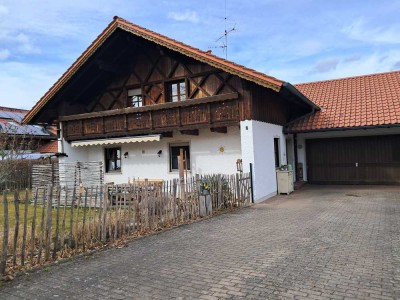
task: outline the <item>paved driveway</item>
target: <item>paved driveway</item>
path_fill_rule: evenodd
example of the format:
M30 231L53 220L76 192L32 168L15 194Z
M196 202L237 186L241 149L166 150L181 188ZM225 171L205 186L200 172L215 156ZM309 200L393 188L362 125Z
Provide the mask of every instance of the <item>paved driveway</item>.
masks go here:
M168 299L172 298L215 299L219 298L276 299L288 298L305 299L333 299L354 298L387 299L400 298L400 188L390 187L316 187L305 187L291 196L280 196L254 207L169 231L133 242L123 249L112 249L55 266L44 272L24 276L0 288L0 299L62 299L66 298L83 299Z

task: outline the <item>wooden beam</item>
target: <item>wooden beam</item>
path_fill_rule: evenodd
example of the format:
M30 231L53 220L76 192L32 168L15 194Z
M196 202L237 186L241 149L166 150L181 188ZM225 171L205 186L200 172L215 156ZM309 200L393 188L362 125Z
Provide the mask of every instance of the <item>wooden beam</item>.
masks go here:
M181 134L186 135L193 135L197 136L199 135L199 131L198 129L194 129L192 130L180 130Z
M191 79L190 79L195 85L192 92L190 93L189 98L190 99L200 90L208 96L210 96L210 94L204 89L203 89L201 85L206 81L209 75L204 75L206 76L201 77L200 81L197 83L195 80Z
M230 84L228 82L232 76L233 75L228 73L228 74L226 78L222 77L220 74L216 73L215 76L221 81L221 85L217 88L216 93L217 95L223 87L227 86L231 91L232 92L237 92L237 90Z
M162 137L168 138L172 138L173 136L173 131L168 131L170 132L164 132L162 133Z
M200 104L232 100L238 99L239 95L238 93L230 93L228 94L224 94L196 99L184 101L175 102L171 102L154 105L150 105L141 107L132 107L120 109L108 110L109 111L96 112L66 116L62 116L59 118L61 121L80 120L78 119L95 118L101 116L105 116L120 115L129 113L133 113L153 111L168 109L179 107L195 106Z
M127 132L112 132L106 133L104 132L100 134L88 134L84 136L75 135L73 136L67 134L64 138L68 141L88 139L100 139L116 137L131 136L143 135L152 134L161 134L165 132L170 132L179 129L175 125L174 127L170 127L151 129L143 129L131 130ZM189 130L210 129L209 124L200 124L184 126L183 129L181 128L180 130ZM233 126L239 126L238 122L232 121L222 122L218 124L218 127L222 127L224 126L228 127ZM104 124L103 127L104 129Z
M222 133L226 134L227 132L227 127L225 126L221 126L223 127L218 127L210 128L210 130L211 132Z

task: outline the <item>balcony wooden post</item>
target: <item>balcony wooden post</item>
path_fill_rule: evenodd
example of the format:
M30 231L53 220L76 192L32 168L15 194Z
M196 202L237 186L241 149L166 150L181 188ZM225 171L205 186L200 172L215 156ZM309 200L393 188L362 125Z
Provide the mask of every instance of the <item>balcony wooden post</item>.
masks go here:
M83 137L85 135L84 130L84 124L83 120L80 120L81 134Z
M211 108L211 104L209 103L207 103L208 118L208 123L210 124L212 123Z
M181 127L182 125L181 115L181 111L180 107L178 107L177 112L177 123L178 127Z
M150 129L153 130L154 129L153 118L152 111L149 111L149 117L150 125Z

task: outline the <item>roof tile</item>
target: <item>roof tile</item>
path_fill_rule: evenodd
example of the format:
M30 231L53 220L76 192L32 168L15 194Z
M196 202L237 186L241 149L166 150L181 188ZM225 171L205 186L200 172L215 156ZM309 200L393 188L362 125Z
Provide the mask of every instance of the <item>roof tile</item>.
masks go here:
M346 78L300 84L294 86L318 106L323 107L323 110L317 112L313 115L298 121L289 126L289 132L299 132L350 127L381 125L400 124L400 71L375 74Z
M52 141L51 141L43 145L36 150L36 152L41 153L57 153L58 151L58 141L56 140Z

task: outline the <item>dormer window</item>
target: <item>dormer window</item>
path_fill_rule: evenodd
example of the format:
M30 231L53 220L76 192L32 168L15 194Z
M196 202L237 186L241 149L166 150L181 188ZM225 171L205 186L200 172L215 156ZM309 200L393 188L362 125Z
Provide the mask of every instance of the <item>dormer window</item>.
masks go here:
M171 102L185 101L186 99L186 87L185 80L181 80L179 81L175 81L171 83L169 83L167 87L169 94L169 99L167 99Z
M128 90L128 92L129 106L134 107L142 107L143 105L143 98L141 88L135 88L137 89L132 89Z

